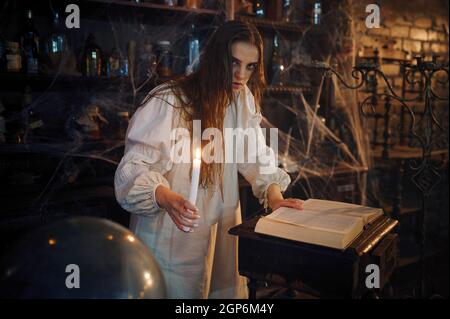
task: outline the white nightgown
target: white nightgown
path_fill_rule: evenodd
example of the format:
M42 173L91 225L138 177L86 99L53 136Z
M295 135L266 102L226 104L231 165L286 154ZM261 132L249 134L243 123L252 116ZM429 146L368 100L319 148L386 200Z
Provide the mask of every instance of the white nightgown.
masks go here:
M168 298L246 298L248 295L246 278L238 274L237 248L238 238L227 233L230 228L242 222L239 201L238 171L252 186L252 191L262 204L266 199L266 191L272 183L279 184L283 192L290 182L289 175L278 167L274 174L260 174L259 163L224 163L223 184L223 200L218 182L211 197L205 189L199 188L196 204L201 217L198 221L199 227L194 228L194 232L186 233L179 230L168 214L156 204L154 192L158 185L163 185L188 199L190 188L190 164L186 163L174 164L170 156L170 150L174 142L169 139L172 128L179 126L180 111L172 106L177 99L170 89L165 89L158 97L154 97L136 111L130 122L126 138L125 153L115 173L115 192L117 200L122 207L131 213L130 229L146 244L158 262L165 278ZM228 106L224 122L224 128L241 128L254 127L261 133L260 123L261 115L256 113L254 97L246 85L244 90L237 94L236 103L232 103ZM263 135L258 133L258 138L265 144ZM268 152L272 150L264 146Z

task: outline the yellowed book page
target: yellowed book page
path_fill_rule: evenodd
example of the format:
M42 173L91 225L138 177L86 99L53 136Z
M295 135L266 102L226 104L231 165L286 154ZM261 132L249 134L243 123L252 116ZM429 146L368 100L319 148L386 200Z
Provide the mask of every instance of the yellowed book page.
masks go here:
M301 211L286 207L281 207L269 215L261 219L258 223L265 219L270 219L270 220L281 224L285 223L319 230L330 232L336 232L344 234L353 231L355 228L362 229L363 225L363 220L358 217L341 215L328 213L324 215L319 214L305 210Z
M362 224L356 225L349 227L348 231L342 232L333 231L320 229L307 226L297 225L275 221L266 217L260 219L256 225L255 232L296 241L340 249L345 249L362 229ZM330 227L336 228L335 225Z
M314 199L309 199L304 202L303 206L305 212L322 215L322 216L330 214L335 215L343 215L348 216L359 217L363 219L364 225L370 222L379 216L383 214L382 209L341 202L324 200Z

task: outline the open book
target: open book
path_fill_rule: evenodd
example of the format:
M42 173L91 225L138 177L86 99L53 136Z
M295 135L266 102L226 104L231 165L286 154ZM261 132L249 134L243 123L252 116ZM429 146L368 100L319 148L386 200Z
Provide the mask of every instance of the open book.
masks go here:
M365 226L383 214L382 209L333 201L313 199L308 199L303 204L304 210L301 211L296 209L285 207L281 207L265 217L260 218L255 227L255 232L282 238L324 246L340 249L345 249L363 230Z

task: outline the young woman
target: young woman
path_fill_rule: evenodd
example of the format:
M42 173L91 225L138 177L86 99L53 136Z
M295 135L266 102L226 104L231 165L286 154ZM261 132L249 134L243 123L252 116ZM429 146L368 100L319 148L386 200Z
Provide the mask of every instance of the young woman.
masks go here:
M226 23L217 29L206 45L196 71L155 89L133 116L127 131L125 153L116 171L115 180L116 198L123 208L132 213L130 227L147 245L158 261L165 278L169 298L247 298L246 279L238 275L237 250L237 238L228 234L227 230L241 222L238 186L238 171L251 184L254 195L264 204L274 210L282 206L302 209L302 202L297 199L284 199L282 193L290 182L289 176L278 167L271 174L261 174L261 162L246 163L202 162L198 194L195 204L188 201L191 182L191 164L174 162L171 135L172 129L182 127L193 133L193 120L201 120L202 131L207 128L217 128L220 132L227 128L256 129L259 146L274 156L273 151L265 145L264 137L261 133L259 105L264 84L263 59L263 42L255 27L246 23L233 21ZM226 136L222 145L227 143Z

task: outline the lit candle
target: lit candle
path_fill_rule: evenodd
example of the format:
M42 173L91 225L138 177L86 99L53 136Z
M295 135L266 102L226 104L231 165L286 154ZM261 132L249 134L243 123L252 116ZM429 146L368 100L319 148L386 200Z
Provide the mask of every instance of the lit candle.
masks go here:
M201 164L201 153L200 148L197 148L195 152L195 157L193 160L192 173L191 188L189 197L189 201L193 204L196 205L196 201L198 188L200 172Z

